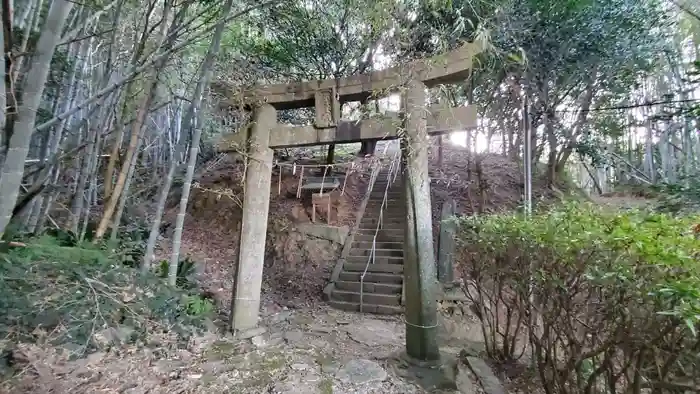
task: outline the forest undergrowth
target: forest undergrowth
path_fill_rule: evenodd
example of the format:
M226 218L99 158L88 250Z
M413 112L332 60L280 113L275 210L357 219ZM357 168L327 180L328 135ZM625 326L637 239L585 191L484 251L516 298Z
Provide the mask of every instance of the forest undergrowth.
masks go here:
M0 308L4 311L0 319L0 351L2 355L0 371L5 378L19 374L32 361L28 349L52 349L66 360L83 358L93 353L120 349L126 346L149 347L164 349L183 347L191 338L213 328L216 317L214 304L203 295L192 280L195 263L188 259L182 260L178 268L178 282L175 288L166 283L168 267L167 262L162 262L146 275L139 273L136 262L141 261L144 245L135 234L122 234L122 241L115 243L78 242L70 233L54 231L50 234L16 240L10 244L3 244L4 248L0 253Z

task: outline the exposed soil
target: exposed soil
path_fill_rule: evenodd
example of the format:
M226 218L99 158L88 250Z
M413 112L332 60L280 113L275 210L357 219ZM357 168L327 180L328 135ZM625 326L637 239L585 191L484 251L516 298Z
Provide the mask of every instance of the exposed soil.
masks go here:
M311 159L301 159L297 167L290 166L274 167L272 178L263 287L263 302L272 302L271 296L277 302L290 307L312 305L319 301L321 292L327 281L341 246L326 240L307 238L295 229L298 224L311 222L312 205L310 195L302 193L301 198L296 197L303 164L312 165ZM181 255L187 255L199 263L203 286L213 294L221 307L228 308L233 280L234 265L238 251L238 233L242 212L241 208L243 164L232 160L225 160L204 174L193 188L185 221L181 251ZM369 161L363 158L354 161L354 167L349 164L337 167L338 173L348 171L346 184L331 192L332 204L329 222L327 207L317 207L316 222L339 226L350 225L355 220L356 212L366 189ZM308 167L303 170L305 176L323 177L323 170ZM170 252L170 241L165 239L159 252L161 257L166 257ZM177 207L166 213L166 221L174 222Z
M321 294L342 246L325 240L308 238L294 229L298 224L311 222L311 203L309 195L296 198L302 164L322 163L323 157L314 159L311 152L303 150L303 157L296 157L298 167L284 166L280 178L279 167L273 169L263 288L263 300L268 303L278 302L289 307L310 306L320 302ZM234 263L237 257L238 228L241 217L242 177L244 169L243 164L228 158L209 169L193 187L185 223L181 252L201 264L200 271L206 279L201 284L214 295L223 309L228 308L233 280ZM433 139L429 155L431 178L431 193L434 235L437 241L442 203L451 198L455 200L461 214L484 213L515 209L520 203L522 194L522 178L518 163L496 154L469 155L466 149L448 143L444 143L442 165L438 163L436 139ZM333 200L330 225L352 225L366 188L369 175L369 158L356 158L342 193L338 190L332 192ZM389 156L397 151L399 145L393 141L377 145L377 154ZM544 181L538 180L533 187L533 198L549 197ZM321 208L316 221L324 223L328 220L325 208ZM312 170L306 167L303 176L322 176L318 169ZM170 242L163 242L160 256L167 257ZM174 222L176 212L174 207L166 216L166 221Z

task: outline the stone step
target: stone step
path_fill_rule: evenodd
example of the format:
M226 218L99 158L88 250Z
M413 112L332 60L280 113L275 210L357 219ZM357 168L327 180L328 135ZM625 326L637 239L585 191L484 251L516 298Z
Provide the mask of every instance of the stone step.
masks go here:
M375 183L372 189L372 193L380 192L383 194L386 190L387 192L387 187L386 183ZM389 185L388 189L390 193L401 193L404 189L405 188L401 185L396 183L392 183L394 184Z
M386 231L390 232L392 231L399 232L403 233L404 229L404 224L400 223L389 223L383 225L378 231ZM378 228L376 223L372 224L373 223L360 223L360 230L367 230L368 234L374 235Z
M390 182L392 185L399 184L401 181L401 177L397 175L394 179L393 175L390 179L388 172L384 174L379 174L375 181L375 185L377 184L381 184L385 185Z
M383 206L392 207L396 209L401 209L402 211L406 208L403 204L403 200L399 199L388 199L384 204L381 198L375 200L369 200L366 206L365 210L379 210Z
M369 200L366 206L366 209L373 210L379 210L382 206L387 207L400 208L398 207L404 208L403 200L398 198L393 198L383 201L383 198L379 197L379 198Z
M373 233L377 230L376 226L375 228L365 228L361 226L360 225L357 229L358 233L363 234L367 234L372 233L373 236L375 234ZM392 230L386 229L383 231L394 232L403 232L403 230L398 231L396 230Z
M373 190L370 194L370 198L369 196L370 201L375 200L383 200L385 195L385 190ZM401 199L402 193L400 192L395 192L390 190L386 195L388 200L395 199Z
M399 242L403 242L403 236L391 237L387 236L381 229L377 235L377 242L384 243L389 243L391 244ZM357 233L354 237L353 242L369 242L371 243L374 239L374 233Z
M398 194L402 193L404 189L402 185L399 185L395 183L388 187L388 192L391 194ZM379 193L383 194L387 191L387 187L386 184L376 184L376 182L372 189L372 193L381 192Z
M403 314L403 307L390 305L381 305L369 304L365 302L362 306L362 312L365 313L382 314L386 315L395 314ZM332 300L328 302L331 306L337 309L353 312L360 312L360 303L345 302Z
M371 274L366 274L363 282L359 281L335 281L335 288L342 291L359 292L361 285L365 293L388 294L388 295L395 294L400 294L402 290L402 284L390 284L369 282L368 278Z
M388 259L376 258L374 263L367 265L366 261L362 262L348 259L343 266L343 270L347 272L356 272L363 273L367 268L367 272L376 273L384 273L403 274L403 259L399 260L393 259L391 264Z
M384 243L394 244L398 242L399 243L404 243L403 234L396 236L391 237L386 234L380 229L377 235L377 242ZM374 233L370 234L364 234L356 233L353 242L372 242L374 239Z
M360 223L360 227L375 230L368 234L373 236L375 232L380 231L378 232L385 231L393 231L398 230L403 231L406 223L392 222L386 223L388 222L383 221L380 227L378 222L364 222Z
M364 293L340 290L336 288L331 294L331 299L339 301L359 303L361 298L362 298L363 303L378 305L382 305L399 306L401 302L401 294L388 294Z
M376 202L377 203L372 202L368 203L365 207L366 212L376 213L378 214L381 208L385 212L386 212L398 215L399 214L403 214L405 211L405 205L398 201L393 200L389 200L384 203L380 201Z
M355 257L369 257L374 252L375 259L382 257L396 257L401 258L403 255L403 248L397 249L383 249L375 248L373 252L371 248L357 248L353 246L350 250L348 258Z
M402 210L403 206L397 207L395 203L388 203L382 206L378 205L375 207L370 207L370 209L365 208L363 219L372 218L378 218L381 211L383 217L391 219L405 219L405 209Z
M385 185L376 185L375 183L375 185L370 193L370 196L381 196L383 197L385 193L388 195L400 195L403 191L403 187L398 187L395 185L390 186L388 189L388 193L387 194L387 189Z
M355 236L369 235L373 237L376 233L379 238L386 240L394 240L401 241L404 237L404 232L405 232L403 228L399 229L390 229L386 228L380 229L378 233L376 228L358 228Z
M403 282L403 276L399 274L381 273L375 273L367 272L364 281L367 282L389 284L394 284L401 285ZM338 277L339 281L352 282L359 282L362 274L362 272L357 272L341 271Z
M375 226L381 222L383 225L383 227L398 225L403 226L406 221L406 216L398 217L392 217L387 215L383 215L380 221L380 217L378 215L376 216L373 215L372 217L365 217L360 221L361 227L368 227L364 224L371 225Z
M399 209L390 205L385 205L381 211L383 217L390 220L387 221L398 220L405 220L406 217L404 209ZM380 207L372 208L370 209L366 209L363 216L362 220L369 219L375 219L379 217L380 213Z
M381 213L381 217L388 222L394 222L398 220L406 221L406 215L403 210L397 209L387 206L385 206ZM365 215L361 218L364 220L378 220L380 216L378 209L375 211L365 211Z
M403 250L403 242L399 241L384 241L378 238L376 242L376 247L382 249L388 249ZM371 249L373 243L372 236L368 236L369 240L355 238L352 248L363 249Z
M369 199L368 200L368 205L380 205L384 201L384 197L383 193L379 195L370 195ZM401 196L388 195L386 200L389 201L394 201L398 202L403 200Z
M406 218L405 209L396 207L396 203L389 203L383 206L378 205L375 207L366 207L362 219L374 218L378 218L381 212L385 218L396 219Z
M385 178L381 179L377 179L373 186L373 190L382 189L382 190L386 189L387 185L387 180L388 179ZM397 180L389 184L389 189L392 189L399 190L403 189L402 184Z
M389 207L384 207L382 214L383 221L387 223L395 223L401 221L401 223L406 222L406 216L401 212L387 212L385 209ZM360 223L372 221L375 223L379 223L379 211L378 209L375 211L365 211L365 215L360 221Z

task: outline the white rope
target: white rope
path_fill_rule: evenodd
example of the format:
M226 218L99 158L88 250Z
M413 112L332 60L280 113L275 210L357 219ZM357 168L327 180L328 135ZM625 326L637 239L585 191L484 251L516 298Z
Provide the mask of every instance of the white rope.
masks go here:
M279 169L278 180L278 195L282 194L281 193L281 189L282 173L283 169L282 167L278 165ZM277 164L279 164L278 162Z
M303 180L304 170L304 166L302 165L301 167L299 180L297 192L297 198L300 198L301 196L301 189Z
M344 194L345 189L348 177L352 174L353 170L352 167L349 172L347 172L344 178L343 185L341 190L341 194L339 195L343 196Z
M322 179L320 191L320 195L323 195L323 191L325 182L326 175L327 173L328 167L325 167Z
M437 328L440 325L436 323L435 325L427 326L414 324L409 322L404 318L402 319L404 323L410 326L418 328L429 329Z

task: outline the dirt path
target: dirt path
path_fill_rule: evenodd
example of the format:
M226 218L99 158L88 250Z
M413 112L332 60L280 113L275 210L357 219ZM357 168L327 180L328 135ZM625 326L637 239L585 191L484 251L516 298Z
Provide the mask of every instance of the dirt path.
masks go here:
M44 392L81 394L87 393L162 394L188 393L287 394L370 394L453 393L476 394L482 392L470 372L441 369L416 369L403 361L400 355L404 348L404 328L401 319L348 313L332 309L320 303L314 307L301 309L266 308L259 328L233 337L229 335L212 334L191 337L187 343L178 343L152 335L147 346L123 348L106 353L95 353L84 359L72 361L62 360L58 354L49 354L39 347L23 349L31 360L24 384L13 388L13 392L39 393ZM442 352L446 361L455 360L461 348L444 347ZM459 391L454 380L461 380Z

